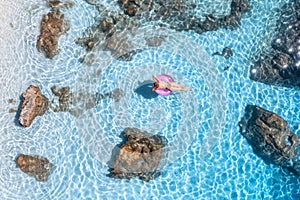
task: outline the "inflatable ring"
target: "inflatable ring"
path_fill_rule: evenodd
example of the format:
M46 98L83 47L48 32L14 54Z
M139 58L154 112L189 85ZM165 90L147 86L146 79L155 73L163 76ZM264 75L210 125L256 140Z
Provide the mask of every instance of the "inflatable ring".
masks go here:
M173 78L169 75L165 74L160 74L162 75L155 76L160 80L166 82L174 82ZM173 91L163 88L158 88L160 89L156 89L155 92L160 95L163 96L167 96L171 94L172 92Z

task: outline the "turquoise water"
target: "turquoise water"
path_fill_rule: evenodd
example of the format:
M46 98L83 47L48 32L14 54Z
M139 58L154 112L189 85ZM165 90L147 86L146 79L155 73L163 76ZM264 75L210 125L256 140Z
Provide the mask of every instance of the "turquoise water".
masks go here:
M2 90L0 97L1 122L0 153L0 199L241 199L300 199L299 180L291 174L276 166L266 164L252 152L252 149L241 135L237 124L243 115L246 104L254 104L277 113L289 122L292 131L299 135L299 110L300 90L269 86L251 81L248 77L251 59L255 58L270 45L278 17L278 9L289 1L251 1L252 10L243 17L240 29L232 30L223 29L199 35L191 31L179 33L165 28L158 28L149 24L141 27L131 39L133 43L132 50L141 50L128 62L116 60L106 51L92 51L93 59L81 64L78 59L85 54L84 50L74 43L75 39L82 36L87 27L93 24L97 12L95 8L83 1L77 0L72 8L62 11L71 24L71 29L60 38L60 53L52 60L46 59L36 48L36 44L41 16L50 10L44 1L10 2L6 0L0 2L0 18L0 71ZM110 158L112 148L121 142L120 132L128 126L164 136L168 139L167 154L160 166L161 175L148 183L138 179L122 180L109 178L107 162ZM31 83L39 86L44 94L51 100L55 98L50 89L53 85L70 86L72 91L91 93L99 92L104 93L120 87L126 95L119 101L108 99L101 100L95 109L83 109L80 116L76 117L68 113L55 113L52 109L44 115L36 118L29 129L16 125L16 114L8 112L10 108L17 109L20 102L20 96ZM175 80L184 85L195 88L191 93L175 93L167 97L158 97L147 99L133 91L144 82L151 80L152 74L171 73ZM19 153L40 155L48 158L56 167L46 183L37 182L17 168L14 159ZM163 36L167 38L160 47L150 47L145 44L144 37ZM231 46L234 56L227 60L223 57L211 56L214 52L222 50L226 46ZM228 6L227 1L220 1L219 6L214 7L212 3L206 4L210 11L220 10L219 15L227 14ZM198 3L198 15L206 14L207 10L202 10L204 3ZM227 71L222 70L226 66L231 66ZM15 99L11 104L8 99ZM115 4L109 3L113 9Z

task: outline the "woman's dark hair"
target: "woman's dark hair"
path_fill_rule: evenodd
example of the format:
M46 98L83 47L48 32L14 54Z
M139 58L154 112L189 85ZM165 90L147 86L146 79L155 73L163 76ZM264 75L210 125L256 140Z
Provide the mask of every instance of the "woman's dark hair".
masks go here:
M159 86L157 82L154 82L153 84L152 91L155 91Z

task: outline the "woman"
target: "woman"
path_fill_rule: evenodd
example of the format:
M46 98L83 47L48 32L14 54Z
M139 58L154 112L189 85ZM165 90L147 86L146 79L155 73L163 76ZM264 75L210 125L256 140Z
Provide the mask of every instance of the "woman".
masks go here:
M186 87L178 84L174 82L172 78L166 79L170 81L165 81L160 78L156 76L153 76L154 83L152 89L152 91L156 91L160 89L165 89L171 91L169 92L176 91L191 91L194 89ZM170 76L168 75L162 75L165 76Z

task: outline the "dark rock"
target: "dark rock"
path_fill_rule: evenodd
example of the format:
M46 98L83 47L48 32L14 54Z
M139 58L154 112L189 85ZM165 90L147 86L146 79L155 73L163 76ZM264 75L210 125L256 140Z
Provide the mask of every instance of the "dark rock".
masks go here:
M155 178L159 173L157 169L161 161L164 142L162 137L141 132L140 130L133 128L125 128L123 135L125 140L114 157L114 154L112 157L113 162L112 162L109 176L115 178L124 178L131 179L129 178L139 177L144 180L148 181Z
M272 85L291 87L300 87L300 10L300 1L296 0L284 6L278 25L277 35L272 43L272 47L268 54L261 56L265 58L257 60L251 68L250 79Z
M37 181L47 181L48 178L54 168L54 166L52 163L51 164L47 158L45 158L38 156L34 156L21 154L17 157L16 162L17 166L25 173L29 175L29 176L33 176Z
M69 26L66 20L65 22L64 16L65 15L58 11L54 11L56 12L50 12L47 14L43 15L43 16L41 24L41 33L38 39L37 43L37 47L40 51L44 53L46 57L51 59L52 58L57 54L58 50L58 40L60 36L64 33L68 31L69 27Z
M45 96L41 94L39 87L31 85L30 85L28 89L23 93L23 97L20 114L19 121L22 126L29 127L36 116L41 115L43 115L49 108L50 104L48 100Z
M233 53L230 47L225 47L220 54L220 52L217 52L213 53L213 56L216 55L222 56L227 59L233 56Z
M240 133L247 139L248 143L252 146L254 153L263 159L266 163L278 165L289 169L298 175L300 175L300 168L298 169L300 165L299 155L298 150L300 142L299 138L290 129L287 122L275 113L269 111L254 105L247 105L244 116L239 123L240 129Z
M209 15L210 16L206 16L206 20L203 23L199 20L194 21L192 24L191 28L187 29L188 30L192 29L194 30L198 33L202 33L208 31L214 31L220 28L229 28L231 29L238 28L240 24L240 21L244 13L250 11L250 6L248 0L232 0L231 5L231 10L229 15L221 18L217 18L213 16Z
M224 69L223 70L225 71L229 69L230 67L231 66L226 66L222 68Z

